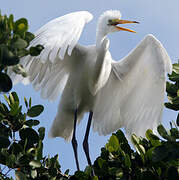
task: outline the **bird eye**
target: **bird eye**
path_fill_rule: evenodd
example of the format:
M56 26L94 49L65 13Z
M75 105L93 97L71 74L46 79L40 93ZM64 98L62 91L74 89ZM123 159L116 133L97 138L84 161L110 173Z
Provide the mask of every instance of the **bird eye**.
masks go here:
M111 19L108 20L108 25L113 25L113 20Z
M108 21L108 25L117 25L118 23L114 20L116 19L109 19Z

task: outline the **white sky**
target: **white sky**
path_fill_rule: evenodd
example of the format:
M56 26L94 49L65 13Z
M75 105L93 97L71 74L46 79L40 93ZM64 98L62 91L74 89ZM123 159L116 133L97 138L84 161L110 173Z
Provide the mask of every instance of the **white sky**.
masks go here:
M31 32L35 32L39 28L45 23L52 19L70 12L82 10L86 10L90 12L94 15L94 19L85 28L80 40L80 44L90 44L95 42L96 25L98 16L105 10L116 9L121 11L123 20L124 19L140 21L139 25L130 26L139 33L135 34L126 32L116 33L109 36L111 53L114 59L118 60L124 56L133 48L138 44L145 35L150 33L155 35L162 43L168 52L174 64L179 58L179 20L178 22L179 14L179 0L132 0L92 0L88 1L80 0L32 0L28 1L22 0L1 0L1 14L13 14L16 19L23 17L28 18ZM62 166L62 170L70 169L70 173L73 173L76 169L72 148L70 143L65 143L63 139L59 138L55 139L50 139L46 136L44 147L46 156L48 154L53 155L58 153L60 158L60 163ZM59 100L52 103L41 99L39 93L34 91L30 86L17 85L14 89L23 98L25 95L27 98L32 97L32 101L33 105L37 104L41 104L45 106L45 111L39 118L41 121L41 126L46 127L46 135L50 127L55 116ZM91 134L89 140L91 157L93 162L96 159L100 152L100 148L106 143L109 136L105 137L101 137L91 131ZM86 119L78 126L77 135L79 146L79 157L81 170L87 165L84 153L82 149L82 143L85 127L86 129ZM164 115L164 124L168 124L168 120L175 120L176 114L169 111L165 110Z

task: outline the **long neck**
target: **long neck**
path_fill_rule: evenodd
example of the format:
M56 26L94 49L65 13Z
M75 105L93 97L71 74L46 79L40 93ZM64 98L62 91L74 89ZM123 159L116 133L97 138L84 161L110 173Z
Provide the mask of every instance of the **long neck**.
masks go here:
M103 40L106 36L107 34L103 29L103 27L102 29L98 23L96 35L96 48L100 48L101 44Z
M109 63L107 61L109 60L106 57L106 51L107 53L106 44L106 40L105 42L103 41L106 37L107 34L103 32L98 29L97 28L96 45L96 61L93 68L91 86L90 88L93 95L95 95L98 91L98 90L102 88L106 82L107 79L109 75L110 70Z

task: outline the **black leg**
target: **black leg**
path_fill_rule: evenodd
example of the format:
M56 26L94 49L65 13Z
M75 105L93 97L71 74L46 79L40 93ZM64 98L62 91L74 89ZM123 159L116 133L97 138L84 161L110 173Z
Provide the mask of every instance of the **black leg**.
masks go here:
M76 163L77 169L79 171L80 171L78 159L77 146L78 146L76 138L76 130L77 116L77 109L75 110L74 121L74 127L73 131L72 144L73 149Z
M85 135L83 143L83 147L88 163L88 165L92 167L91 159L90 158L89 153L89 149L88 140L90 128L92 120L93 113L94 112L90 111L89 118L88 117L88 122ZM92 175L94 175L94 172L92 168Z

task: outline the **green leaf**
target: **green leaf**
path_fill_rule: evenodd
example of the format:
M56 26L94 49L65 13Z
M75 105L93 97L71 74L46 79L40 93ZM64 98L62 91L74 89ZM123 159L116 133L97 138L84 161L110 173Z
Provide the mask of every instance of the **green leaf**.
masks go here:
M150 141L153 146L157 146L161 144L159 140L161 139L152 133L154 132L150 129L149 128L146 132L146 134L145 134L148 140L150 140Z
M173 64L173 71L178 74L179 74L179 64Z
M140 138L139 138L134 134L132 134L131 137L132 142L134 145L139 144L140 140Z
M152 160L153 162L157 162L161 161L168 156L168 152L166 146L161 145L161 146L156 147L152 152Z
M92 179L93 180L98 180L98 177L97 176L93 176Z
M157 128L159 134L165 139L169 139L169 136L166 130L163 125L159 125Z
M179 139L179 130L176 128L171 128L170 131L171 135L175 140L178 139Z
M14 92L9 93L13 96L14 100L15 101L19 103L19 99L17 94L18 93Z
M8 66L15 65L19 63L19 58L15 55L14 55L12 51L9 50L7 46L2 44L1 46L0 44L0 51L2 59L1 58L2 63L4 66Z
M10 104L14 104L15 102L15 101L11 93L9 93L9 96Z
M28 110L27 115L30 117L34 117L38 116L43 112L44 108L42 105L37 105L32 107Z
M18 157L18 158L16 162L17 165L20 166L28 166L30 161L30 160L29 156L25 154L26 155L22 155L22 154L16 157Z
M2 72L0 72L0 92L7 92L11 90L12 88L12 82L9 76L6 74Z
M31 104L32 100L30 96L29 103L29 108L31 108Z
M24 100L26 108L28 108L28 102L26 98L24 96Z
M131 166L131 162L130 158L128 154L125 154L124 158L125 164L126 167L130 168Z
M179 125L179 113L178 112L176 123L178 127Z
M25 123L25 125L29 126L30 127L39 125L40 122L37 120L29 119L31 120L27 120Z
M177 180L179 177L179 172L177 171L179 171L177 167L172 166L170 167L169 168L167 174L167 180Z
M37 178L37 171L35 170L31 170L31 176L33 179Z
M35 35L29 32L26 32L25 35L25 39L29 44L30 42L31 41L35 38Z
M166 103L164 104L166 108L167 107L169 109L171 109L177 111L179 110L179 104Z
M14 26L14 18L12 14L9 16L9 27L11 31L13 30Z
M118 130L116 133L116 135L118 139L119 143L128 143L128 142L123 132L121 131L123 130Z
M23 151L23 149L21 145L19 143L13 142L13 145L12 143L9 149L9 150L12 154L17 155Z
M39 134L39 139L42 140L44 139L45 135L45 128L44 127L40 127L38 130Z
M106 161L101 158L98 158L97 162L98 162L99 167L102 168L103 166L103 165Z
M28 142L32 144L40 142L39 141L39 137L36 131L30 128L25 128L19 131L20 138L23 140L26 140L26 138Z
M36 160L32 160L29 164L31 166L36 168L40 168L41 166L41 165L40 161Z
M38 56L44 48L42 45L38 45L34 47L30 47L30 55L33 56Z
M119 142L117 137L113 134L110 138L109 141L106 145L106 147L109 151L110 152L117 151L119 148Z
M10 111L10 115L15 116L21 112L22 108L22 106L19 107L19 103L18 102L14 102L14 103L10 105L10 109L11 107Z
M12 47L15 48L19 49L26 48L28 44L26 41L21 38L17 37L19 38L14 39L12 42Z
M43 144L41 139L38 144L37 150L36 153L37 160L42 160L43 156Z
M24 173L23 173L19 171L15 171L15 174L16 180L27 180L27 179Z
M15 27L14 28L15 32L21 33L25 33L28 29L28 21L24 18L20 18L22 19L17 20L14 25Z
M179 81L179 74L178 74L173 71L171 75L168 75L169 79L174 82L177 81Z
M0 149L3 148L8 148L8 147L10 144L10 142L8 138L2 135L0 135Z

